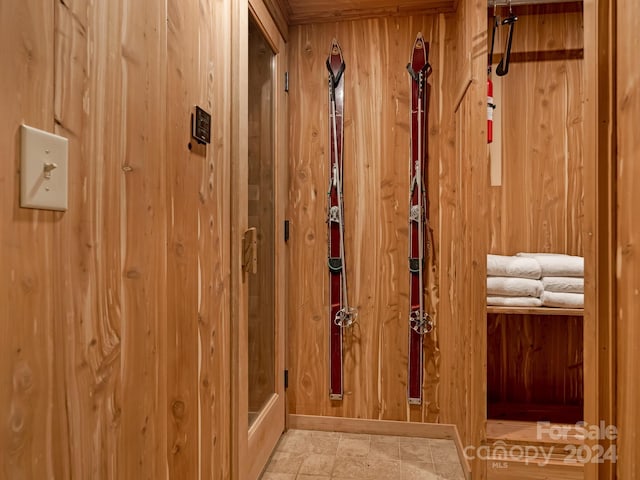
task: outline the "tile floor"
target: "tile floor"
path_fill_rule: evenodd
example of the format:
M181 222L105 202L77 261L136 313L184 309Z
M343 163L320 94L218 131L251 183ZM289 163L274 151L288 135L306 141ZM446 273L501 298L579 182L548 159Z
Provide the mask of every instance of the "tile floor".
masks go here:
M385 480L464 480L463 472L454 442L450 440L357 434L298 430L289 430L281 438L261 479L266 480L345 480L350 479Z

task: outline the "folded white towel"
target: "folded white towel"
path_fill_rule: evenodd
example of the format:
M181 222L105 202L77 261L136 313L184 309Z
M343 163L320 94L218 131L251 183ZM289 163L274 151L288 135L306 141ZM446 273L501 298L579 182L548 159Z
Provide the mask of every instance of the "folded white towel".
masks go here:
M552 276L559 277L584 277L584 259L583 257L560 254L544 254L522 253L518 253L516 257L523 258L534 258L540 265L543 278Z
M512 277L516 277L532 279L537 279L541 278L541 268L539 263L534 258L522 258L510 256L506 256L489 254L487 257L487 275L491 276Z
M543 286L541 281L539 280L511 277L487 277L487 295L522 297L539 297L543 291Z
M580 277L543 277L542 280L544 291L564 293L584 293L584 278Z
M542 305L546 307L575 308L584 308L584 294L576 293L567 293L549 292L545 291L541 296Z
M520 307L539 307L543 304L539 298L531 297L513 297L491 296L487 296L487 305L499 306Z
M533 252L520 252L516 254L516 256L521 257L526 257L547 256L568 256L570 255L564 254L555 253Z

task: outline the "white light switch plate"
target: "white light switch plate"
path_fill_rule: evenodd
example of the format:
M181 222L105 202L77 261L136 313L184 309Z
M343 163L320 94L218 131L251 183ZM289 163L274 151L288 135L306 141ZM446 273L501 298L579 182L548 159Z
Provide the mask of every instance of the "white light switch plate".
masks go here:
M21 195L20 206L26 208L66 211L68 207L68 139L25 125L21 125Z

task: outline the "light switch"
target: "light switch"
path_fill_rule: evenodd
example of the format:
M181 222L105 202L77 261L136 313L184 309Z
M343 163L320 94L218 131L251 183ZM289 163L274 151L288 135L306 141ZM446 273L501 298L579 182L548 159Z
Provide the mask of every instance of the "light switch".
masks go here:
M20 207L63 211L67 210L68 200L68 139L25 125L21 125L21 193Z

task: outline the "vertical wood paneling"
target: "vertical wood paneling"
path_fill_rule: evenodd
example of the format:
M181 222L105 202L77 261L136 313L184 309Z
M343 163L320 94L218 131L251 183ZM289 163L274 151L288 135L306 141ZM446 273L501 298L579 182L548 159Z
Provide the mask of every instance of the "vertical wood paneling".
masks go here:
M122 390L122 335L125 318L123 299L121 202L123 128L118 125L123 116L122 102L111 102L111 95L118 99L122 94L122 74L118 57L121 29L117 22L100 27L100 18L121 18L121 6L115 3L89 8L89 2L77 1L70 7L56 1L56 54L55 105L56 133L69 138L69 151L71 171L69 186L69 209L60 223L57 235L61 277L57 296L61 304L60 329L56 337L58 344L64 346L63 381L68 411L75 413L66 420L69 426L69 448L79 454L70 456L72 476L114 478L120 465L109 452L117 452L121 432Z
M486 189L490 182L486 150L486 32L484 5L470 0L458 3L458 9L452 23L452 33L445 49L453 59L447 66L449 78L455 79L454 91L446 93L444 135L443 144L447 150L452 150L452 159L442 166L440 174L441 204L440 204L442 259L440 282L440 313L443 325L440 337L441 362L440 367L441 387L442 422L456 424L464 445L479 445L484 438L486 411L486 266L485 257L488 247L488 226L486 220L489 216ZM473 463L474 477L484 478L484 467L477 458Z
M198 13L193 12L199 24L198 48L199 59L195 78L200 80L193 87L193 97L213 114L212 142L207 147L207 156L199 164L198 228L199 236L197 265L199 282L198 311L198 368L199 414L197 423L199 436L199 478L221 480L230 478L231 463L230 450L231 406L229 393L231 386L230 341L230 223L230 171L231 133L228 118L230 108L230 65L232 61L230 49L230 2L210 1L196 2L199 6Z
M425 373L425 403L411 413L406 404L406 370L408 339L408 291L407 250L409 123L409 78L405 68L415 36L420 30L431 44L430 61L439 66L441 52L438 16L391 18L296 27L291 30L290 155L290 217L292 222L289 252L289 320L288 351L290 378L290 413L388 419L436 420L439 412L437 396L438 374L436 366L437 347L433 337L427 341ZM345 333L344 362L345 399L341 402L330 402L328 395L328 322L326 248L326 194L328 182L328 111L325 61L333 37L340 42L345 58L345 143L344 147L345 245L350 302L359 309L358 323ZM440 100L435 92L440 90L441 72L435 67L429 82L433 87L429 117L430 190L432 225L437 231L439 147L437 136L439 129ZM432 247L428 288L434 305L437 291L437 247Z
M617 139L618 145L617 168L617 319L618 357L617 420L619 429L617 477L621 479L636 477L640 467L637 453L640 428L640 410L638 400L640 389L637 379L638 351L637 347L640 336L640 301L640 229L637 210L640 200L640 194L637 184L640 173L640 164L638 157L640 138L637 132L640 119L640 76L637 66L637 54L640 43L638 32L640 28L640 6L634 1L623 1L618 3L617 18L617 106L618 124Z
M177 2L75 1L4 3L0 6L1 52L0 97L5 108L0 123L0 144L5 153L0 181L4 198L0 219L2 249L0 374L7 387L0 389L0 409L7 415L0 441L0 478L230 478L230 341L229 320L230 134L229 121L231 7L226 2L204 1ZM18 209L18 127L22 121L69 138L69 211L62 213ZM190 111L198 103L213 114L212 144L206 148L189 151Z
M585 58L584 63L585 81L584 164L583 180L585 193L583 246L585 257L584 373L586 380L584 386L584 405L585 421L592 424L604 421L606 425L616 424L616 359L618 351L616 345L616 229L615 225L616 193L616 164L615 115L616 67L615 14L616 2L612 0L603 1L585 0L583 5L585 36ZM601 464L587 464L584 469L585 480L608 480L615 477L616 464L611 461ZM586 439L585 444L591 446L599 443L607 450L615 441Z
M534 251L582 254L583 189L582 185L583 97L583 59L562 59L561 53L582 50L583 42L582 12L553 12L553 7L540 8L537 14L520 15L514 32L513 58L508 75L502 78L502 95L496 101L501 112L501 122L502 154L502 186L490 188L492 211L490 252L502 254L513 254L519 251ZM496 41L500 54L504 44L505 30Z
M53 245L53 229L61 214L19 209L19 125L24 123L49 131L53 129L54 2L27 1L23 2L3 2L0 6L0 92L3 108L0 117L0 149L2 153L0 175L0 231L2 235L0 245L0 370L0 477L17 479L63 477L69 460L65 449L64 425L59 416L64 407L55 367L60 360L60 353L54 342L54 331L56 327L55 302L51 272L56 261Z
M125 172L121 178L119 198L120 210L122 270L122 310L124 314L121 329L120 387L123 395L120 408L121 434L117 448L121 463L119 474L125 477L157 478L165 474L164 460L160 454L165 436L163 402L166 371L162 361L166 358L167 320L168 312L173 312L171 299L167 298L167 207L165 195L166 157L164 143L166 128L166 22L164 6L155 2L124 2L122 6L121 63L123 109L121 123L114 126L123 130L119 162Z

